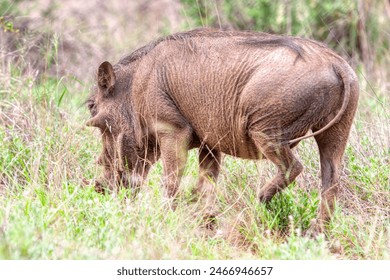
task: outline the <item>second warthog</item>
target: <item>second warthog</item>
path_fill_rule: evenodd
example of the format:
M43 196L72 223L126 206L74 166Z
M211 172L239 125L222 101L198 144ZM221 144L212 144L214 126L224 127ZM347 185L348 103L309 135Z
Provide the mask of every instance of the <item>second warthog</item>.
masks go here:
M102 63L98 69L96 92L87 100L92 117L87 124L101 129L104 150L97 161L104 166L104 182L99 181L96 187L123 185L139 188L151 165L161 157L164 170L164 181L167 197L174 198L177 192L189 149L199 148L200 175L198 189L204 196L213 194L213 184L217 179L221 164L221 153L252 160L267 158L277 166L278 171L275 177L260 190L259 201L266 202L293 181L301 172L303 167L290 150L303 139L314 135L320 152L322 184L322 198L317 226L320 231L331 214L338 191L340 165L358 102L358 83L356 75L346 61L322 44L314 41L300 38L259 33L199 29L162 38L139 49L112 66L109 62ZM306 135L311 130L312 134Z

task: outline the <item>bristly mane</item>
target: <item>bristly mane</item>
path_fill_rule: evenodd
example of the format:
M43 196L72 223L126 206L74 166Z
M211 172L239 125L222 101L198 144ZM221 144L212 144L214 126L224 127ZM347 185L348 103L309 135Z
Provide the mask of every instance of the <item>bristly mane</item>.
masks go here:
M199 37L221 38L228 37L233 37L237 39L237 43L257 47L267 46L274 47L287 47L296 53L298 58L303 58L303 54L304 52L301 46L297 44L293 37L280 35L275 35L266 33L251 31L225 31L217 29L207 28L199 28L187 32L183 32L170 35L158 39L136 50L129 55L121 59L117 64L124 65L130 64L146 55L158 45L162 42L171 40L178 41Z
M297 56L297 59L303 58L304 50L291 36L277 35L267 33L251 31L227 31L209 28L200 28L189 31L173 34L158 39L136 50L129 55L121 59L114 67L114 69L123 66L125 66L141 58L146 55L158 45L162 42L171 40L176 41L182 41L198 37L221 38L231 37L235 39L238 44L254 47L262 47L266 46L271 47L286 47L295 52ZM92 115L93 116L95 112L95 104L96 94L92 94L85 102L89 108ZM313 43L320 45L320 43L309 40ZM128 80L130 84L132 80ZM325 46L321 44L321 46Z

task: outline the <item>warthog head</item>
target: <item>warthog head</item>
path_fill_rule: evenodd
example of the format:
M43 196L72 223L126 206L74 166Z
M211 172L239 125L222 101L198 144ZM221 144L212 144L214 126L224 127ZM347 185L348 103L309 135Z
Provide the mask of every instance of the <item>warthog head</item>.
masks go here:
M91 114L91 119L87 121L86 125L99 128L102 136L103 149L97 161L104 169L104 177L98 180L95 187L97 191L103 192L105 188L112 189L119 185L126 187L131 186L136 189L140 186L150 167L151 160L150 156L156 153L149 153L149 159L146 155L145 146L136 141L134 130L134 115L131 110L131 105L129 100L131 80L124 78L125 74L119 69L114 69L112 65L108 62L103 62L98 69L97 78L97 85L95 86L92 94L86 102Z

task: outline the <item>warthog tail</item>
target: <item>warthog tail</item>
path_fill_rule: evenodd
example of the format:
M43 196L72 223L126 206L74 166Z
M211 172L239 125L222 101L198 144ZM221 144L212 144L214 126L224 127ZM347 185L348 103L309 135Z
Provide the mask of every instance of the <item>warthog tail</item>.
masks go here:
M349 74L346 73L344 69L342 69L339 65L333 64L333 68L337 75L341 77L344 87L344 97L342 105L339 111L335 117L325 126L319 130L313 133L291 140L286 143L290 145L307 138L315 136L322 133L323 132L339 121L341 117L345 111L348 105L350 97L350 79Z

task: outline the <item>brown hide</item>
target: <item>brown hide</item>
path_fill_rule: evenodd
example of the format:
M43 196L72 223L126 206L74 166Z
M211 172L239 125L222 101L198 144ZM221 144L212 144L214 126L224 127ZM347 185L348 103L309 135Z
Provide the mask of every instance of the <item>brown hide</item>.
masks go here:
M290 149L306 137L314 136L318 144L321 159L322 199L317 230L321 231L331 214L339 183L339 169L358 101L358 83L355 73L343 59L321 43L306 39L252 32L221 31L210 29L199 29L162 38L137 50L114 65L104 62L98 70L97 89L87 102L93 116L88 125L99 127L102 133L103 151L98 161L105 167L105 178L111 188L118 184L127 184L126 173L131 173L131 185L138 189L152 164L161 157L163 163L166 192L168 197L175 197L186 160L187 151L192 148L199 148L200 171L198 190L211 204L215 201L213 187L219 172L222 153L246 159L269 158L278 168L278 173L261 191L259 201L268 201L297 177L303 168ZM310 130L314 134L306 135Z

